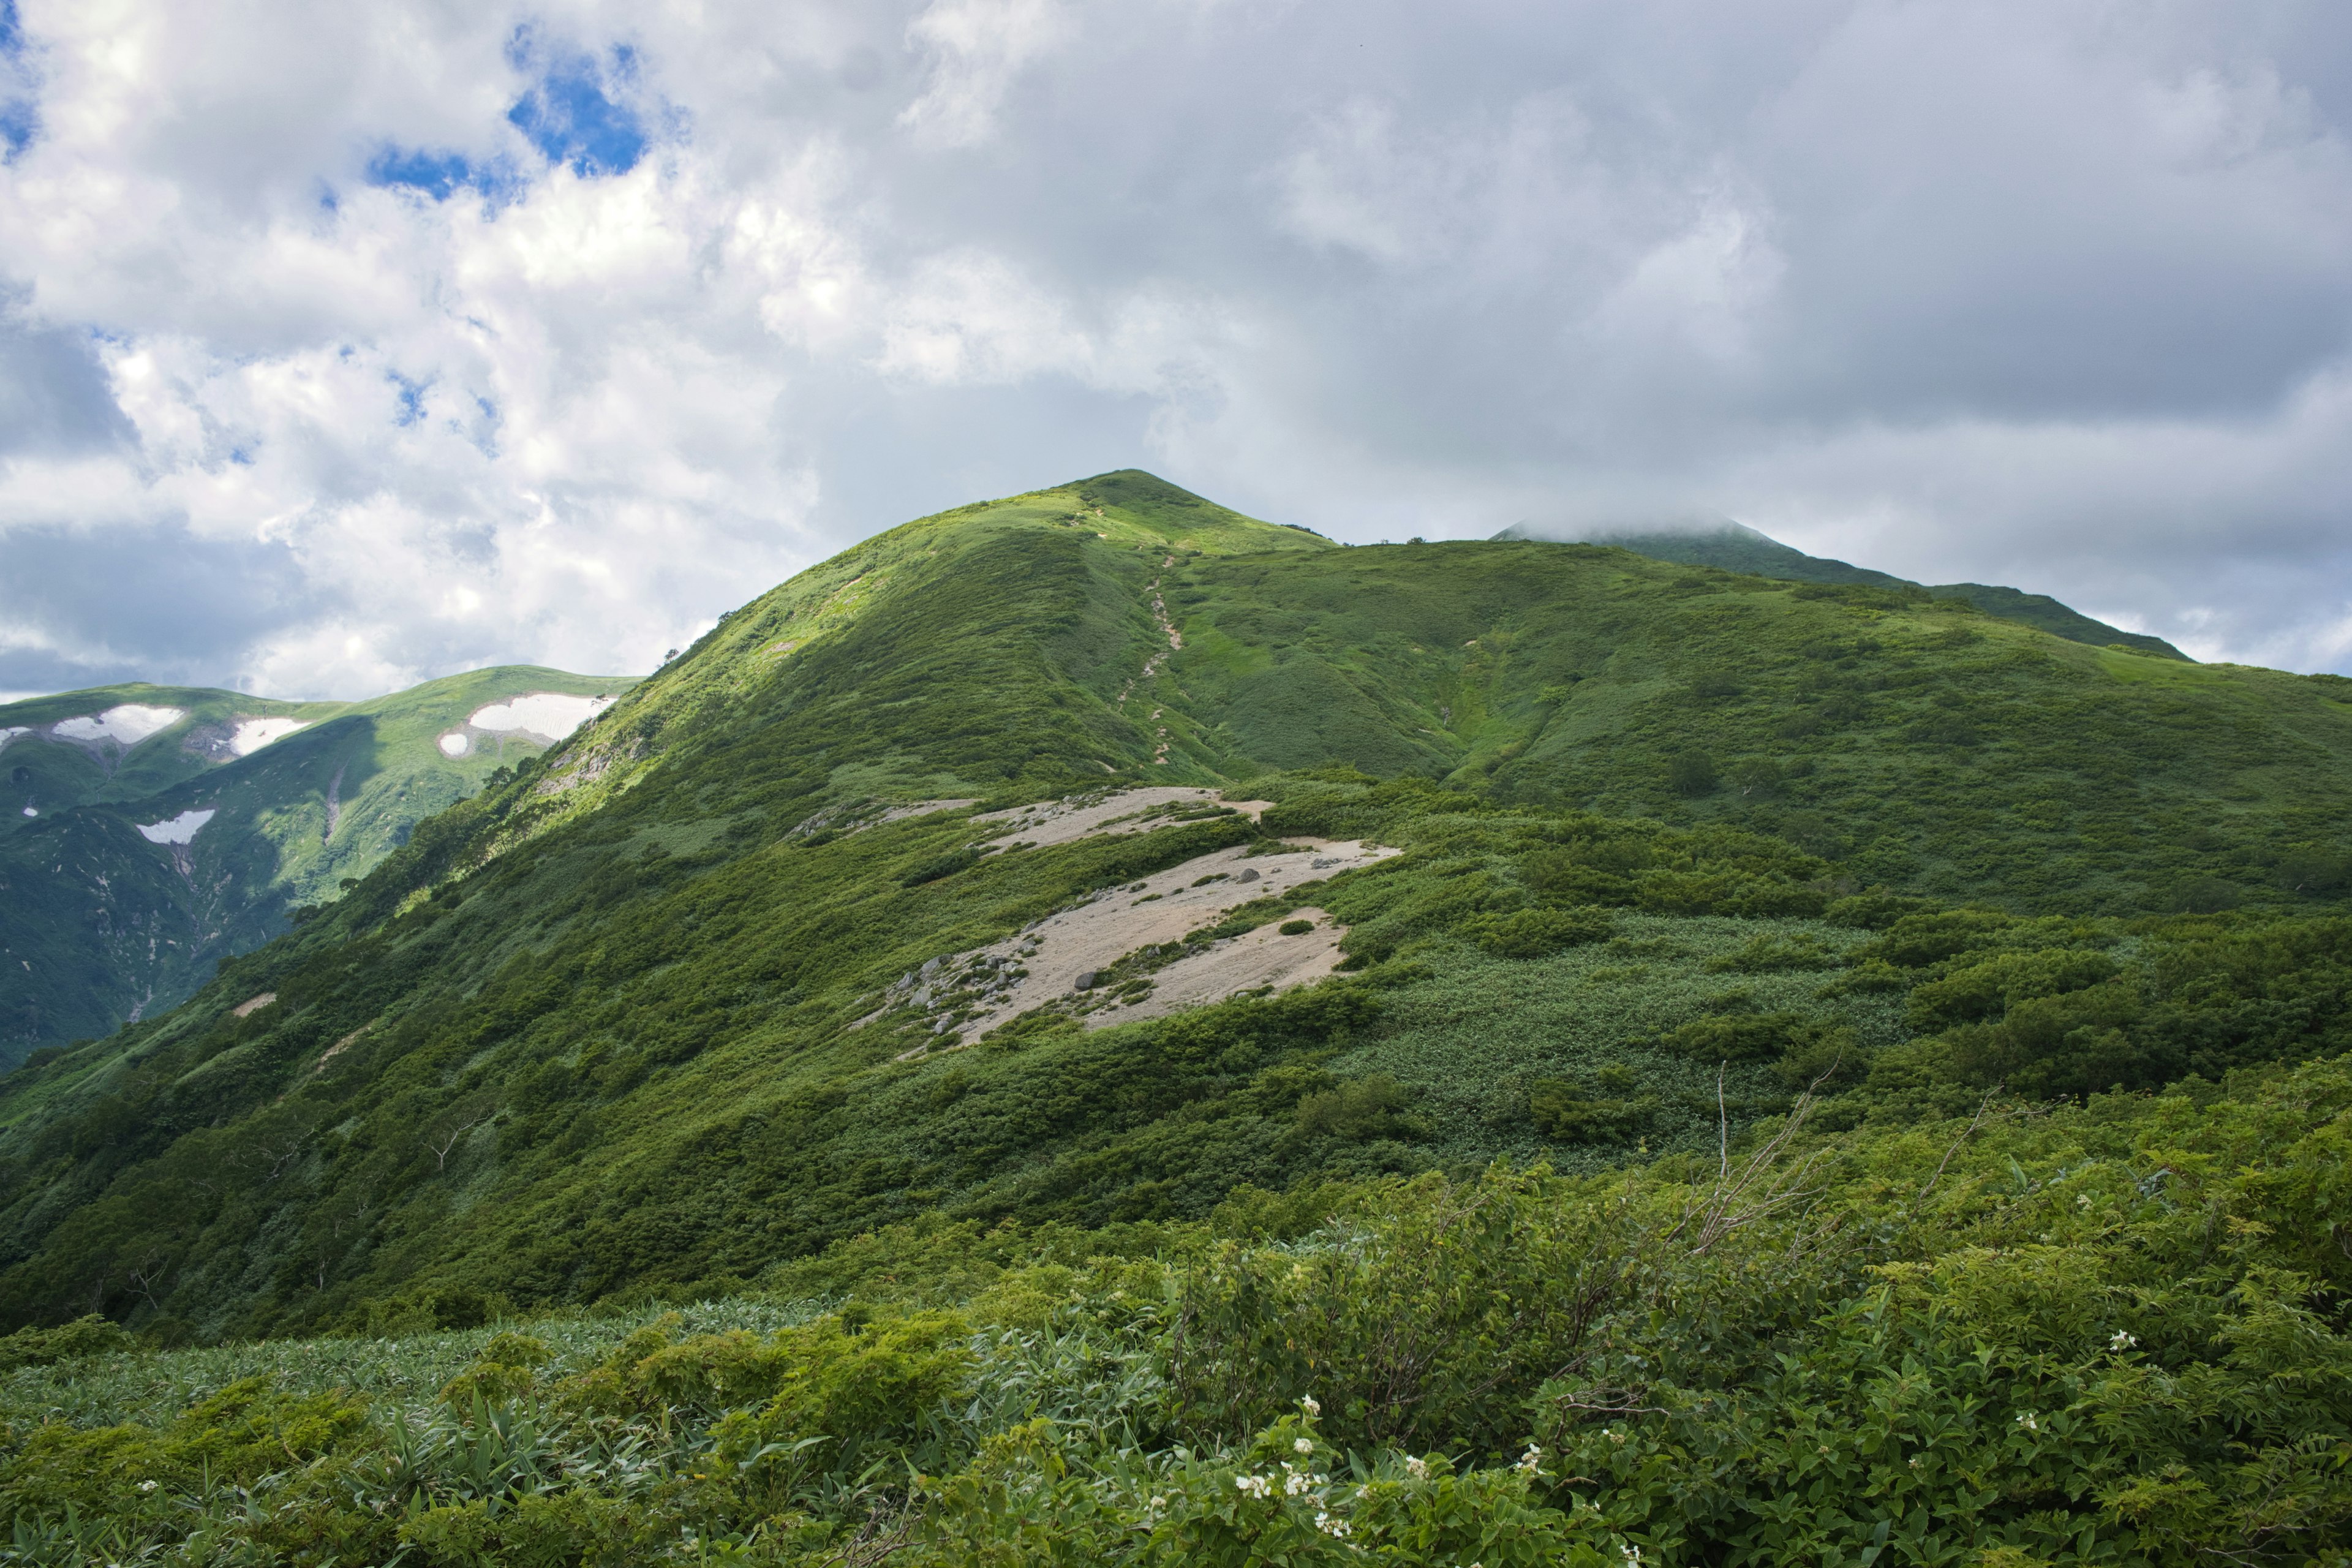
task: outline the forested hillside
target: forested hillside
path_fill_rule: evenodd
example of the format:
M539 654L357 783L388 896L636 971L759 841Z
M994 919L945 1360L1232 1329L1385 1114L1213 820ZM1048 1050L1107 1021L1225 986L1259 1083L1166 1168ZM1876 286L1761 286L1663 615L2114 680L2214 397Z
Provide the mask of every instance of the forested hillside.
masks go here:
M1345 549L1123 472L893 529L752 602L574 735L427 822L365 879L172 1011L0 1079L0 1302L21 1361L58 1363L128 1332L171 1353L17 1375L1 1485L62 1553L86 1549L49 1497L154 1542L174 1537L127 1476L184 1498L201 1456L252 1491L245 1516L200 1501L206 1552L572 1563L729 1550L787 1561L1135 1561L1654 1562L2282 1560L2341 1529L2341 1213L2342 1071L2347 1045L2352 683L2095 649L1907 588L1790 584L1586 546L1512 542ZM200 1347L326 1334L305 1352Z

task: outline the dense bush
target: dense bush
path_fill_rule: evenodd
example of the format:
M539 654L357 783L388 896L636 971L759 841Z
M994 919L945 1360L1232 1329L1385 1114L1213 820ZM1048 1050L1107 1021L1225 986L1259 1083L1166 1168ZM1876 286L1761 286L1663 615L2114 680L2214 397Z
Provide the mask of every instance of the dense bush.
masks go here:
M58 1563L383 1560L404 1549L424 1563L652 1561L997 1563L1771 1563L1822 1562L2119 1563L2331 1563L2352 1545L2352 1486L2338 1459L2352 1412L2351 1268L2332 1238L2351 1226L2352 1070L2328 1064L2158 1097L2108 1097L2057 1112L1994 1105L1962 1121L1815 1137L1799 1119L1745 1146L1594 1178L1504 1170L1243 1195L1209 1223L1126 1236L1141 1253L1093 1255L1069 1233L906 1229L842 1248L835 1304L610 1322L551 1320L471 1338L135 1354L17 1372L0 1387L0 1483L19 1560Z

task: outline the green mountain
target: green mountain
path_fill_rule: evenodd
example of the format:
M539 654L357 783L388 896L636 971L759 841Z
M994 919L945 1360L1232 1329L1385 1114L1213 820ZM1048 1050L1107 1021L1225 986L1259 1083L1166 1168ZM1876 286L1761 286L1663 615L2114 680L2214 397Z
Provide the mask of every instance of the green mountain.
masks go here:
M131 685L63 693L0 706L0 1060L113 1028L176 1004L210 976L220 958L250 949L288 929L291 910L330 900L406 839L411 829L569 731L599 699L625 691L630 681L511 666L446 679L384 698L354 703L285 702L222 690Z
M764 594L575 732L424 822L364 878L169 1009L0 1079L0 1497L30 1558L477 1562L1240 1562L1451 1563L1839 1561L2259 1562L2347 1534L2343 1146L2352 1031L2352 683L2085 647L1911 585L1788 582L1589 545L1517 541L1344 548L1126 471L912 521Z
M1837 560L1811 556L1727 518L1709 524L1665 529L1636 529L1592 533L1587 542L1620 547L1655 559L1791 581L1888 587L1918 586L1891 575ZM2032 626L2072 641L2185 660L2188 657L2162 638L2121 630L2078 613L2055 599L2007 587L1973 584L1951 584L1927 587L1931 596L1966 600L1989 615ZM1517 524L1495 535L1496 540L1542 539L1547 531L1529 524Z
M1349 548L1242 517L1141 474L1123 473L924 519L871 539L750 604L562 743L428 820L352 889L167 1013L18 1072L0 1086L0 1310L34 1321L102 1302L205 1336L320 1324L420 1289L578 1301L664 1282L738 1281L873 1226L931 1212L1086 1222L1206 1212L1238 1181L1281 1188L1320 1173L1473 1167L1496 1155L1599 1164L1717 1136L1711 1051L1727 1052L1732 1125L1772 1113L1807 1064L1895 1059L1917 1038L2000 1019L2003 999L1906 1012L1911 983L1967 953L2063 948L2057 976L2155 975L2172 950L2136 920L2316 920L2342 907L2352 769L2352 683L2091 649L1913 589L1785 584L1584 545L1509 542ZM2060 1092L2101 1073L2146 1083L2312 1046L2335 1005L2108 1039L2103 1023L2027 1073L1998 1040L1881 1082L1889 1103L1940 1105L2021 1076ZM1890 918L1966 902L1986 910L1902 957L1865 940ZM172 1260L142 1295L118 1272L132 1257ZM1133 821L1080 833L1082 808Z

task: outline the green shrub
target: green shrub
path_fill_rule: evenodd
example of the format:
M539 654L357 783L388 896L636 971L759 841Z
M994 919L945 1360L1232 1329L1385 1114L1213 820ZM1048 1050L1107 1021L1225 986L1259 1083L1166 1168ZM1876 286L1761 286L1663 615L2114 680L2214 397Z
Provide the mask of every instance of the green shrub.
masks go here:
M1653 1125L1660 1106L1655 1095L1626 1098L1594 1097L1572 1082L1549 1079L1535 1079L1527 1084L1528 1112L1544 1136L1570 1143L1626 1142Z
M943 879L977 863L982 853L977 847L965 847L922 862L899 879L900 886L910 888Z
M26 1366L45 1366L130 1349L134 1342L131 1335L114 1322L100 1316L89 1315L54 1328L24 1328L0 1339L0 1372Z
M1734 1014L1696 1019L1668 1033L1661 1042L1664 1048L1703 1062L1752 1063L1777 1060L1793 1047L1810 1043L1817 1031L1814 1022L1800 1013L1777 1012L1767 1015Z
M1362 1079L1348 1081L1328 1090L1305 1095L1297 1102L1294 1119L1298 1130L1311 1135L1355 1141L1375 1138L1410 1136L1422 1130L1418 1121L1403 1113L1410 1098L1396 1079L1387 1074L1373 1074Z
M1483 949L1498 956L1520 959L1541 958L1574 946L1607 940L1614 931L1608 914L1597 909L1559 910L1533 909L1481 917L1464 927L1465 933Z

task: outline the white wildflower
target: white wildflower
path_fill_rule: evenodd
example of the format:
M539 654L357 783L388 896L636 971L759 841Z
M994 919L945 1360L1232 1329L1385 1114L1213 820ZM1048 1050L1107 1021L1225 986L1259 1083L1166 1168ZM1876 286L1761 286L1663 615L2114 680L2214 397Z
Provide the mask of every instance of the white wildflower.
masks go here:
M148 1479L140 1483L138 1489L142 1493L151 1493L157 1489L160 1483L152 1479Z
M1298 1403L1309 1417L1319 1417L1321 1407L1318 1402L1310 1396L1303 1396Z
M2111 1351L2119 1352L2136 1346L2138 1342L2136 1336L2127 1331L2118 1330L2110 1339L2110 1347Z
M1622 1557L1628 1568L1638 1568L1642 1560L1640 1551L1637 1545L1627 1543L1621 1548Z
M1270 1479L1264 1477L1251 1475L1235 1477L1236 1489L1246 1496L1258 1499L1268 1498L1271 1490Z
M2034 1432L2039 1430L2038 1421L2035 1415L2031 1412L2019 1415L2016 1419L2016 1426L2026 1431Z
M1149 1500L1148 1508L1152 1511L1159 1511L1164 1510L1168 1504L1165 1496L1153 1496Z
M1621 1446L1626 1441L1629 1435L1623 1431L1616 1429L1606 1429L1603 1435L1614 1444Z
M1314 1449L1314 1445L1311 1439L1302 1436L1294 1441L1293 1447L1295 1452L1304 1455L1312 1453Z
M1408 1457L1404 1461L1404 1467L1409 1476L1417 1480L1426 1479L1428 1475L1428 1466L1425 1459L1420 1457Z
M1286 1463L1283 1468L1285 1474L1285 1495L1296 1497L1312 1489L1312 1478L1298 1472Z
M1344 1520L1335 1518L1319 1510L1316 1516L1316 1527L1320 1531L1335 1538L1343 1538L1350 1532L1349 1523Z
M2078 1195L2076 1202L2078 1208L2087 1210L2092 1205L2092 1199L2090 1194L2086 1193Z
M1536 1475L1543 1453L1538 1446L1530 1444L1522 1458L1514 1467L1521 1474L1529 1476Z

